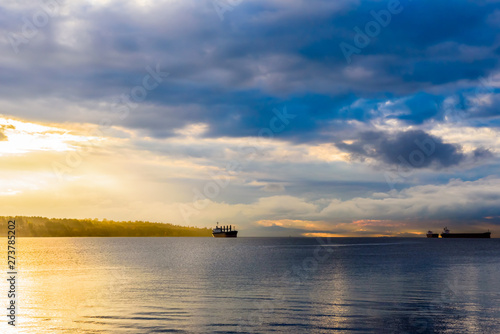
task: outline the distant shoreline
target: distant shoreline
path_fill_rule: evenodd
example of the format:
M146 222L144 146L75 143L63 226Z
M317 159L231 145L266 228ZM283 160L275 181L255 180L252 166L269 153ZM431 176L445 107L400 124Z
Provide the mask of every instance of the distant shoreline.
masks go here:
M124 237L212 237L212 229L163 223L144 221L120 221L92 219L52 218L32 216L0 216L0 237L6 237L8 229L7 226L9 220L16 220L16 238L32 237L37 238L74 237L114 237L112 238ZM330 238L397 238L420 239L428 239L425 234L415 236L345 236L327 237ZM240 237L247 238L316 238L316 236L285 236L281 235L271 236L245 236ZM496 235L492 235L491 239L497 238Z
M0 236L7 236L7 223L13 219L16 223L16 237L211 237L211 229L177 225L144 221L121 221L89 219L56 218L19 216L0 216Z

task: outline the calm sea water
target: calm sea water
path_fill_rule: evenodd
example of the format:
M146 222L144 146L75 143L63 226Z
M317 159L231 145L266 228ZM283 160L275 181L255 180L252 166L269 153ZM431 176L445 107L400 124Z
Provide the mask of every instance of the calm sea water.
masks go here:
M167 332L190 333L330 333L500 333L500 239L476 240L413 239L399 238L248 238L226 239L201 238L18 238L19 279L17 288L19 309L17 333L158 333ZM7 287L6 279L1 279L0 294L5 311ZM4 316L0 324L0 332L10 332ZM5 245L0 250L6 254Z

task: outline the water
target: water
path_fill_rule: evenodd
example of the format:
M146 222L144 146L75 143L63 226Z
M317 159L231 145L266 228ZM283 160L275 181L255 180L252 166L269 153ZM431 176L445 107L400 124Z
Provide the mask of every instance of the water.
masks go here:
M276 333L500 333L500 239L483 240L380 238L341 238L321 239L323 245L313 238L248 238L226 239L202 238L18 238L19 286L17 333L232 333L237 332ZM0 288L2 307L6 306L6 280L2 278ZM0 333L9 332L5 316L0 323ZM0 250L6 252L4 244Z

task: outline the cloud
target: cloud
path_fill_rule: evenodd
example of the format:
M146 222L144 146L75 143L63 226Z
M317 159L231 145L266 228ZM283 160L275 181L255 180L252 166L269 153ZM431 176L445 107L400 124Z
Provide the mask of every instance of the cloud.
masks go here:
M210 1L201 5L193 0L160 2L147 5L132 1L97 3L75 1L64 5L59 13L27 44L21 45L19 55L7 52L0 62L5 89L0 93L0 106L13 107L18 116L32 119L99 122L110 113L109 104L122 94L128 94L146 75L145 67L159 65L171 75L124 119L116 119L117 125L142 130L148 135L163 139L194 122L208 124L207 136L252 136L269 123L269 115L274 108L286 105L302 119L291 126L281 135L299 141L327 140L324 130L347 128L350 120L367 122L382 116L374 105L379 101L401 99L400 119L412 124L421 124L428 120L442 118L436 105L447 95L454 94L465 85L474 88L478 79L494 72L498 63L496 39L497 16L492 15L496 4L459 1L452 8L433 1L401 2L404 8L348 66L339 47L340 42L353 42L356 27L362 27L373 19L370 12L384 10L385 3L378 1L336 1L314 0L274 1L248 0L226 14L224 22L220 21ZM28 16L38 8L3 5L0 30L3 34L20 33L23 23L19 15L24 9ZM365 102L366 108L350 108L357 100ZM453 12L443 27L442 12ZM29 101L35 101L39 107L28 107ZM3 45L7 50L11 47L6 39Z
M311 157L301 151L305 160L299 163L288 160L279 163L271 153L264 159L246 161L241 172L231 175L231 182L186 221L179 208L180 204L193 207L194 189L203 192L205 184L216 182L212 176L225 172L220 167L227 157L215 157L213 152L207 152L206 158L181 156L182 150L172 155L164 155L157 149L146 150L135 146L132 139L124 138L119 140L109 140L93 152L86 153L81 164L73 169L65 182L58 182L52 172L45 169L55 161L66 162L66 152L40 150L22 155L12 155L4 158L1 169L9 172L10 178L1 181L3 202L8 213L16 214L19 207L29 204L26 212L33 215L112 218L117 219L144 219L190 225L209 226L216 221L226 221L235 224L252 235L265 235L269 232L281 235L304 235L308 233L332 233L338 235L397 235L411 231L424 231L452 221L456 227L464 228L475 225L480 228L497 224L500 182L497 177L481 178L472 182L456 179L440 184L435 180L426 181L435 184L410 185L398 192L384 192L387 187L380 174L363 168L363 164L351 164L341 161L331 163L305 159ZM158 145L193 145L194 149L203 126L185 130L179 137L152 143ZM269 140L261 143L263 147L270 145L278 151L298 149L294 144ZM232 141L225 137L226 142L215 139L200 146L220 145L220 150ZM265 221L270 229L260 228L259 221ZM267 193L263 190L281 191L278 193ZM57 205L54 198L51 194L57 194ZM120 165L120 173L115 172Z
M481 222L488 216L496 216L499 209L494 203L500 199L500 193L497 188L500 184L500 179L491 177L474 181L452 180L448 183L443 185L425 185L412 187L382 198L356 198L346 201L334 201L320 213L324 216L336 217L339 221L348 219L363 220L396 220L412 222L416 226L425 221L453 221L458 225L475 224ZM495 224L500 224L500 221L495 221Z
M266 229L256 228L260 226L290 228L290 234L319 233L332 233L340 235L396 235L409 232L422 234L429 229L440 229L445 225L451 225L455 231L464 230L492 229L500 233L500 212L497 204L500 197L500 179L492 177L471 181L455 179L445 184L415 186L401 191L342 200L335 199L328 202L326 206L320 201L308 201L301 197L281 196L265 197L248 204L233 204L210 202L203 211L202 217L198 215L191 216L191 221L196 222L219 217L223 220L245 222L244 226L257 235L265 234Z
M11 124L0 124L0 141L7 141L8 139L7 135L5 133L6 130L15 130L15 126L14 126ZM0 118L0 123L1 121L5 122L5 119L2 119L1 115Z
M358 159L363 159L370 158L389 165L409 165L410 168L444 168L458 165L465 160L466 156L462 151L461 145L455 144L445 143L439 138L429 134L421 130L408 130L410 131L391 133L377 132L373 131L360 133L358 139L354 139L352 143L340 142L336 144L339 148L351 153L352 157ZM474 158L483 158L492 154L486 149L478 149L473 152Z
M347 63L339 44L353 43L358 31L374 20L373 13L386 9L387 2L375 0L244 0L221 21L210 1L74 1L64 3L57 14L14 54L9 38L0 39L4 52L0 60L0 113L35 124L52 124L62 131L50 134L0 128L3 152L19 152L7 160L35 173L30 177L15 173L33 213L93 213L103 218L165 219L165 212L179 212L175 203L191 204L194 188L201 189L233 159L243 168L194 221L203 226L220 215L251 227L257 221L287 219L328 223L340 233L353 231L349 221L335 222L335 200L354 211L344 219L372 221L377 227L387 220L386 229L404 214L375 218L389 196L381 167L400 165L402 157L416 171L400 184L402 189L416 191L418 186L443 187L452 179L479 180L498 173L500 116L499 27L498 5L491 1L456 0L453 6L437 1L401 1L402 10ZM51 193L70 199L51 210L52 197L27 186L35 180L52 179L51 160L66 163L64 152L79 153L89 137L84 128L95 129L108 120L113 127L102 130L102 140L95 139L94 151L82 156L81 167L72 168L69 183L51 188ZM22 34L23 26L40 7L36 4L10 2L0 5L0 35ZM145 78L155 66L170 74L155 88L147 91L147 96L132 101L132 95L143 87ZM71 191L92 195L93 179L101 181L111 176L116 179L108 193L94 201L73 195ZM273 131L275 111L285 108L295 117L281 130ZM15 183L4 184L13 211L23 203L23 193L16 193ZM167 220L182 223L184 218L172 213ZM128 194L111 204L107 199L122 193ZM335 233L322 225L315 233ZM411 206L410 201L399 200L393 205ZM43 161L47 176L40 171L37 161ZM12 171L13 165L4 160L4 170ZM321 213L327 206L333 211L331 216ZM126 109L128 113L117 113L117 106ZM137 199L136 189L141 189L141 199ZM422 201L415 193L411 200ZM42 196L44 205L35 205ZM356 211L359 204L366 212Z
M272 183L267 183L262 189L263 191L270 192L283 192L285 189L284 185L280 184Z

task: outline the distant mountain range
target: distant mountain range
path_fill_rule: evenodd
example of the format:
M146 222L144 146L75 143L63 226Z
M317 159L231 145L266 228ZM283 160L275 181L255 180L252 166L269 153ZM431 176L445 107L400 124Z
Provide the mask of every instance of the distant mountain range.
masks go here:
M0 216L0 236L7 236L7 224L9 220L15 220L16 224L16 237L211 237L211 228L206 228L190 227L170 224L141 221L121 221L90 219L63 219L40 217L34 217L18 216L14 217Z

